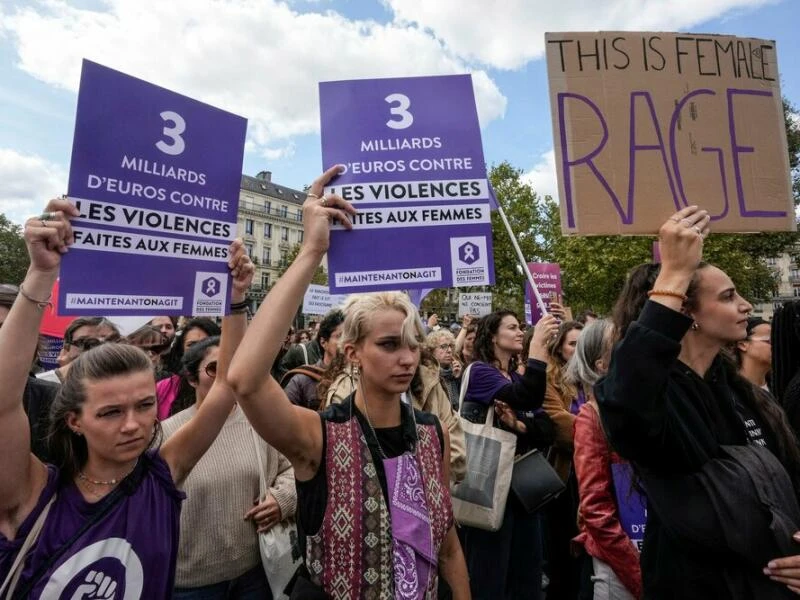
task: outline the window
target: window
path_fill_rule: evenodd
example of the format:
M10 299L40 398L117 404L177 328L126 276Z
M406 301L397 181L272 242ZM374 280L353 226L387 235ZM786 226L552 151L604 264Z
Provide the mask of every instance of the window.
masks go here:
M298 243L302 243L304 239L304 233L302 230L298 232Z
M776 266L777 262L777 258L775 257L769 257L771 258L767 258L767 264L770 266Z
M288 227L282 227L282 229L281 240L287 242L289 239L289 231Z
M267 265L271 264L271 248L268 247L264 247L262 251L262 264Z
M246 219L245 222L245 233L248 235L253 235L254 229L254 221L251 219Z
M287 218L288 211L288 207L284 205L284 206L281 207L280 212L280 216L283 218Z
M298 209L297 212L296 220L298 221L302 221L302 209Z
M262 288L266 289L269 288L270 284L270 274L267 272L265 272L261 274L261 284Z
M254 247L252 243L245 243L244 246L247 254L252 260L254 257Z
M796 297L800 297L800 287L794 287L793 290L793 296Z
M272 234L272 224L268 223L264 223L264 237L267 238L271 238Z
M800 276L800 269L796 268L792 268L794 269L791 269L790 276L793 278L799 278Z
M271 201L267 200L265 201L264 202L264 210L267 212L265 213L270 213L271 211Z

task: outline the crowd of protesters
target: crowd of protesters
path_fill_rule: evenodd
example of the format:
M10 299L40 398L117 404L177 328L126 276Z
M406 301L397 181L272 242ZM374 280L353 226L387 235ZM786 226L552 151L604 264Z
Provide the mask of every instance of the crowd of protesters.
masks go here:
M57 369L37 370L38 329L64 254L69 251L76 208L65 199L54 200L24 227L31 267L21 285L0 284L0 598L178 598L182 599L329 598L639 599L788 598L800 594L800 451L796 437L800 423L800 303L779 308L773 323L751 317L752 308L721 269L702 261L703 242L710 231L708 213L691 206L672 215L659 230L661 262L632 270L609 319L587 311L571 322L558 303L528 331L513 312L501 309L480 318L465 316L460 327L442 328L435 314L425 321L404 292L355 294L308 329L295 331L291 324L328 246L332 219L349 229L353 206L323 188L339 171L334 167L314 181L303 208L304 241L299 254L252 316L245 300L255 270L240 241L231 244L232 313L221 320L159 316L124 336L109 317L77 318L66 329ZM466 423L485 423L510 434L518 457L541 451L562 483L563 492L532 512L511 487L498 528L459 524L451 493L473 477L493 478L480 468L485 456L471 455ZM286 587L278 590L263 540L281 528L293 533ZM631 527L631 512L638 514L638 536Z

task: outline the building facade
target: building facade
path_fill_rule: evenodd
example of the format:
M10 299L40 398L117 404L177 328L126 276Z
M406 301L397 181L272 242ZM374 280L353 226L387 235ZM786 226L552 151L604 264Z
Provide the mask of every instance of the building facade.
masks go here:
M237 236L242 238L247 252L257 268L250 294L254 310L260 304L270 287L277 280L279 271L284 265L287 255L295 246L303 241L302 205L306 197L305 192L289 188L272 182L270 171L263 171L254 177L243 175L241 180L240 199L237 220Z
M787 301L794 300L800 300L800 267L789 253L784 253L778 257L766 259L768 266L774 270L777 276L778 284L778 289L769 302L754 304L753 315L758 316L767 320L771 320L775 309Z

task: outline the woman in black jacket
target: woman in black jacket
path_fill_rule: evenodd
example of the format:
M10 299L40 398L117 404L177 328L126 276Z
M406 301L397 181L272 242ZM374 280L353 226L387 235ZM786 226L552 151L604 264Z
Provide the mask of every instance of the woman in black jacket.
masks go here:
M721 357L721 350L728 344L744 339L751 305L738 294L730 278L718 268L701 262L703 242L710 229L708 213L691 206L673 215L659 230L662 265L637 268L627 283L615 311L615 325L621 341L615 348L607 377L595 387L603 422L613 448L634 464L650 501L641 563L646 598L791 598L790 588L800 590L800 570L767 567L774 558L800 552L800 545L791 537L800 527L800 510L797 503L798 445L778 405L755 395L751 384L737 375L734 366ZM800 558L791 557L783 561L800 563Z

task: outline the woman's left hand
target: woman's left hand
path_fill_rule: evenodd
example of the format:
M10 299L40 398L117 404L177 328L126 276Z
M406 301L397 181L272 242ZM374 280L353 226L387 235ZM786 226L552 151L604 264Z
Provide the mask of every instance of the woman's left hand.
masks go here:
M280 507L275 499L271 494L267 494L266 498L247 512L244 518L253 520L256 525L258 533L263 533L268 531L275 525L281 521L281 511Z
M255 271L255 267L252 261L245 251L243 243L241 239L237 238L231 244L229 251L230 257L228 261L228 265L233 279L232 284L232 299L234 302L243 300L246 293L251 286Z
M503 423L512 430L523 433L527 430L524 424L518 420L515 411L507 404L499 400L495 400L495 411L502 423Z

